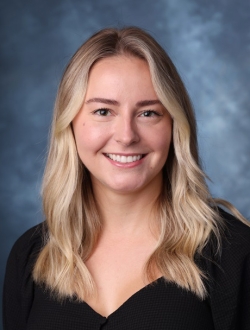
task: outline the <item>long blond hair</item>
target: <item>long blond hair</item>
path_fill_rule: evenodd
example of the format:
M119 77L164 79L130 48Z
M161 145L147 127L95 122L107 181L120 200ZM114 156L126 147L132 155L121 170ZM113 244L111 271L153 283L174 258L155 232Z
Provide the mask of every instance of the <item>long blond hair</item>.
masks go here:
M84 100L90 70L95 63L103 58L126 54L141 58L148 63L154 87L159 99L173 118L173 137L168 159L163 169L163 188L157 202L156 211L160 224L160 234L157 247L149 259L146 268L146 274L153 279L155 267L159 270L167 280L192 291L202 298L206 297L206 290L202 280L205 276L194 260L195 254L201 254L211 234L216 236L218 250L220 246L220 229L222 221L217 210L216 201L210 195L205 182L205 175L200 166L197 147L196 124L191 103L181 79L172 61L158 43L147 33L136 27L120 29L105 29L95 34L81 46L72 58L64 73L56 99L51 134L50 146L43 184L43 205L48 229L43 247L36 262L33 273L34 280L39 283L44 283L60 298L74 295L80 299L92 294L95 286L92 278L85 264L97 242L101 229L101 223L91 185L90 175L78 157L71 123L81 108ZM235 209L221 199L220 204L230 207L234 213Z

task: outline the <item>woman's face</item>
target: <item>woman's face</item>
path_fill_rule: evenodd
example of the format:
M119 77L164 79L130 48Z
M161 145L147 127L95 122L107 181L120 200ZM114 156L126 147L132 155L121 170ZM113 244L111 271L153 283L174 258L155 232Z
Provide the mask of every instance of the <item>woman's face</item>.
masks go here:
M86 95L83 106L73 121L73 127L78 153L83 163L89 170L94 188L100 187L120 193L136 192L146 188L155 189L160 189L162 178L161 171L167 159L171 141L172 123L170 116L158 99L153 87L148 66L145 61L131 56L117 56L103 59L96 63L91 70Z

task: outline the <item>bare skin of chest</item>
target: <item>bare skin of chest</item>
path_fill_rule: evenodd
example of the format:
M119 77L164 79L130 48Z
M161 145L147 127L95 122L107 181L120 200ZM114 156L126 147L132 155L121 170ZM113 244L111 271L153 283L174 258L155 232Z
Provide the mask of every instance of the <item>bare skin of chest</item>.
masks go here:
M152 237L148 239L139 240L136 242L129 240L102 240L86 263L86 265L91 273L96 285L96 294L84 300L94 310L101 315L106 317L111 314L116 310L135 293L147 285L149 281L145 275L144 268L148 259L152 253L156 243ZM156 272L156 277L155 279L161 276L161 274Z

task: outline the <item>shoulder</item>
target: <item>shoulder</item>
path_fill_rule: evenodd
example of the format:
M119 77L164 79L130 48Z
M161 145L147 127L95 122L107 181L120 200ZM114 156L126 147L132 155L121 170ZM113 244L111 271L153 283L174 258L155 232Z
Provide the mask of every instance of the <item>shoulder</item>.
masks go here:
M11 252L15 252L16 254L21 256L23 254L28 250L32 250L37 248L42 245L43 241L44 235L46 232L46 227L45 222L43 222L29 229L18 238L14 244Z
M206 257L207 273L209 281L208 290L210 304L216 329L247 329L250 324L250 314L245 312L250 308L250 284L249 280L250 276L250 227L230 214L219 208L219 211L224 223L223 229L221 233L221 244L220 253L214 254L213 239L211 239L208 245L209 254Z
M243 257L250 254L250 221L249 226L225 211L221 209L219 209L220 214L224 221L224 229L221 234L222 245L222 249L221 253L223 258L223 254L230 253L230 259L234 259L234 256L238 258L241 256Z
M234 216L219 208L219 213L222 219L222 224L220 228L220 247L218 250L218 242L214 235L211 236L203 252L204 259L208 273L210 278L214 279L214 284L225 281L224 283L230 282L232 286L236 281L240 281L241 275L245 267L250 263L250 227Z
M229 265L235 261L236 265L237 264L250 255L250 221L248 225L244 223L231 214L220 208L219 209L219 214L222 220L219 226L220 238L220 247L218 250L218 240L216 239L214 234L212 234L204 250L204 256L207 261L212 263L211 267L218 263L226 266L227 262Z
M32 274L33 268L38 255L44 244L44 239L46 232L46 228L45 223L41 223L25 232L15 243L13 246L8 259L6 268L3 292L3 321L6 329L26 329L26 320L29 314L33 299L34 285Z
M12 265L10 264L15 264L15 268L20 267L22 268L30 265L34 263L35 259L39 253L41 249L44 244L43 243L46 231L46 226L44 222L31 228L21 235L14 244L12 248L8 260L7 267Z
M243 267L246 259L249 259L250 255L250 221L249 226L241 221L231 214L220 208L219 209L219 213L222 220L220 227L220 246L218 250L218 242L213 233L204 250L204 256L210 268L214 270L212 272L221 273L223 269L227 272L231 273L234 269L240 271L240 267Z

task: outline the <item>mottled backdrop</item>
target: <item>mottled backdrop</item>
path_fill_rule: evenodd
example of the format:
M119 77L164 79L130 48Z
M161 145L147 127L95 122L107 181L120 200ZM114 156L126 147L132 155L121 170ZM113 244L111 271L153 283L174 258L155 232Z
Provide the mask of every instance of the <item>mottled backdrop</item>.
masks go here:
M12 245L20 234L43 219L39 192L47 148L47 140L53 105L59 79L66 64L79 45L94 32L104 27L131 25L137 25L147 30L161 43L171 56L186 84L194 104L197 116L199 132L199 141L204 167L212 181L209 185L214 196L220 196L234 203L246 217L250 217L249 195L250 191L250 96L249 89L250 67L250 0L158 0L152 1L116 0L112 1L90 0L0 0L1 29L0 33L1 47L1 100L0 122L1 166L0 189L1 225L1 274L0 283L2 288L3 275L7 256Z

